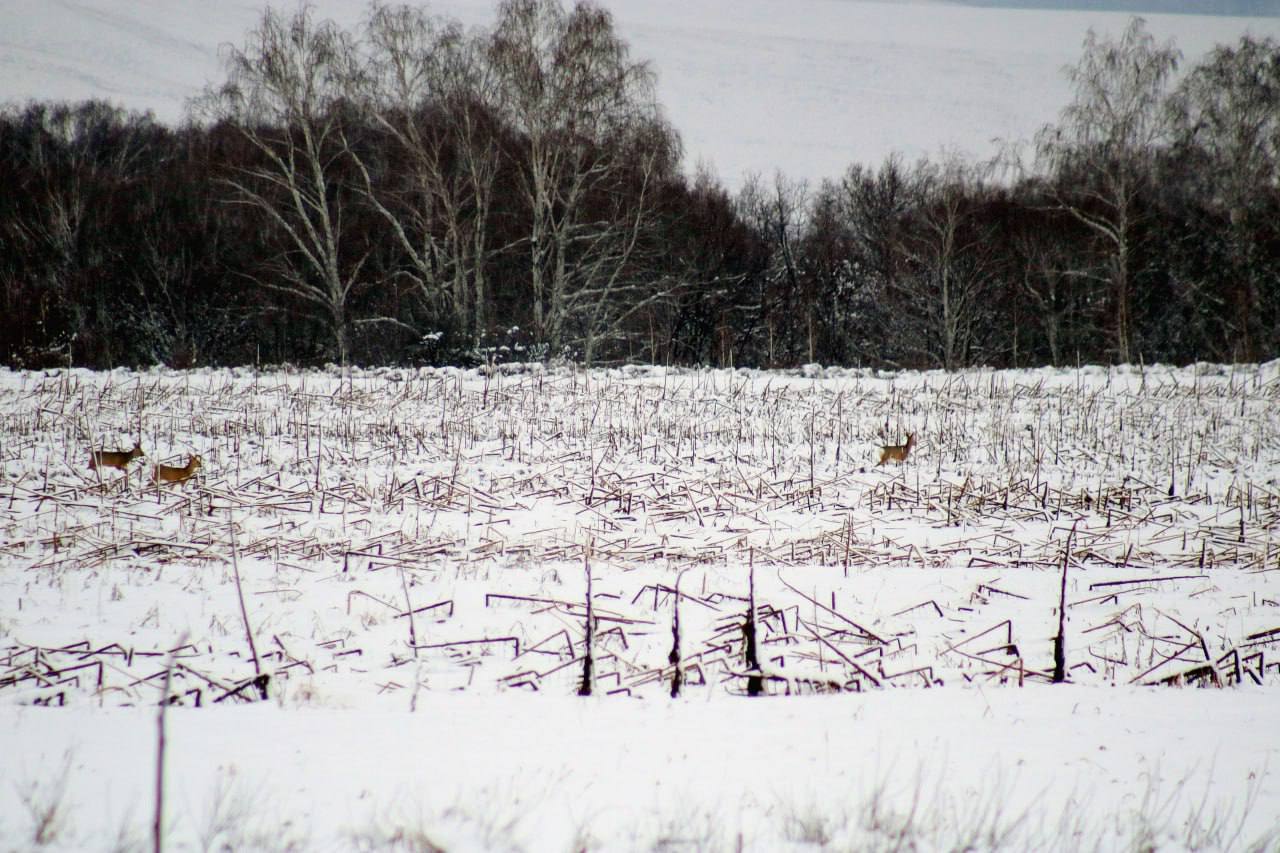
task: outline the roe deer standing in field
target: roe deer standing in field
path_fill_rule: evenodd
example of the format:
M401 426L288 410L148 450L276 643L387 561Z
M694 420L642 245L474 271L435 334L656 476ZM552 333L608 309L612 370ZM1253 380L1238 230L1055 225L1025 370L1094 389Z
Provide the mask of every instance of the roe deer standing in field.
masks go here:
M127 472L128 465L134 459L145 455L138 441L130 451L109 451L105 450L91 451L89 465L90 470L98 470L104 467L116 468Z
M886 445L881 447L881 454L877 466L882 465L888 461L905 462L914 444L914 433L909 433L905 444L901 445Z
M156 465L153 474L153 482L157 485L176 482L181 483L191 478L202 465L201 457L193 454L186 465L181 467L169 466L161 464Z

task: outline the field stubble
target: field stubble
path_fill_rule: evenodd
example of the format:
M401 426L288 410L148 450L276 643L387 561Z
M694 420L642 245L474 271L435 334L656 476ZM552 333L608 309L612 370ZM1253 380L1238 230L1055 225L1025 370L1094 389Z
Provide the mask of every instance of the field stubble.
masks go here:
M639 695L683 692L788 694L1053 680L1059 597L1065 600L1063 676L1080 684L1280 684L1280 364L1262 366L939 373L684 371L651 368L587 371L530 366L499 371L421 370L0 373L0 699L9 703L151 705L174 655L171 702L188 705L262 700L326 706L411 706L423 690L514 690ZM148 454L126 472L88 468L90 449L130 448L137 439ZM179 465L198 454L204 465L190 482L154 487L147 473L155 463ZM917 440L905 464L874 466L881 445L900 444L910 432Z

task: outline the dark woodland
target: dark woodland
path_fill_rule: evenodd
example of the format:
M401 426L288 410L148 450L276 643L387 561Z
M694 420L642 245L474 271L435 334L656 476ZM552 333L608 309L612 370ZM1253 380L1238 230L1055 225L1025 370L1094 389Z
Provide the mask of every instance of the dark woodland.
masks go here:
M629 54L608 13L586 2L567 9L556 0L507 0L483 33L410 7L373 6L358 31L345 31L309 12L266 13L242 46L228 53L225 80L192 103L188 122L176 128L102 102L30 103L0 111L0 362L15 368L281 364L454 364L561 359L579 362L785 367L810 363L891 368L1262 361L1280 356L1280 42L1246 37L1183 69L1175 45L1156 43L1139 18L1116 41L1090 35L1070 76L1075 98L1024 154L994 163L935 162L852 164L843 176L813 187L779 175L751 177L732 194L712 175L683 172L680 138L656 101L653 70Z

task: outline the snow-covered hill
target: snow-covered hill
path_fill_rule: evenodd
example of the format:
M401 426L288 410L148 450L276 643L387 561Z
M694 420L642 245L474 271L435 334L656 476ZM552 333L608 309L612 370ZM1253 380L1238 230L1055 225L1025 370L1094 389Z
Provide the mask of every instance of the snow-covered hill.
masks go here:
M1270 16L1280 15L1280 0L957 0L971 6L1053 10L1074 9L1123 12L1146 15L1153 14L1178 14L1201 15Z
M689 167L705 162L732 186L750 172L816 180L840 175L850 163L876 164L895 150L910 159L950 151L972 158L993 156L1005 140L1026 139L1058 113L1070 94L1061 69L1076 61L1087 29L1118 33L1129 19L1124 13L977 8L950 3L831 0L645 0L606 0L636 56L650 60L658 73L660 97L684 139ZM152 110L162 121L179 122L187 99L221 76L219 45L240 42L259 16L262 3L241 0L209 4L189 0L10 0L0 5L0 100L105 98L132 108ZM1280 19L1153 14L1148 26L1159 39L1174 38L1191 63L1216 43L1234 41L1245 32L1280 36ZM430 8L479 27L492 21L494 0L438 0ZM316 0L317 14L355 26L367 7L361 0Z

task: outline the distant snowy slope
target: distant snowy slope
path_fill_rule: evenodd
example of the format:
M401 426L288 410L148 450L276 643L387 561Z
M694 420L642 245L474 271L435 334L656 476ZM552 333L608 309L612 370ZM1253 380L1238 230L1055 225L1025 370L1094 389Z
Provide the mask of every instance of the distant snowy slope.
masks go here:
M650 60L659 75L659 96L684 139L688 164L707 163L730 185L738 185L745 173L783 171L789 176L813 180L840 175L850 163L877 164L895 150L912 159L951 150L972 158L995 154L999 139L1025 139L1056 116L1070 94L1061 69L1076 60L1087 28L1117 33L1128 20L1126 14L973 8L950 3L835 0L605 0L637 57ZM163 121L180 121L186 100L220 77L219 44L240 42L257 19L262 4L241 0L212 4L191 0L8 0L0 5L0 100L104 98L134 109L151 109ZM1280 19L1176 15L1149 17L1149 26L1159 39L1173 37L1191 61L1217 43L1234 41L1245 32L1280 36ZM493 20L493 0L440 0L429 7L477 26ZM361 0L315 0L316 13L353 27L367 8Z
M1280 0L958 0L966 5L1011 8L1036 9L1071 9L1102 10L1141 14L1175 14L1255 16L1280 16Z

